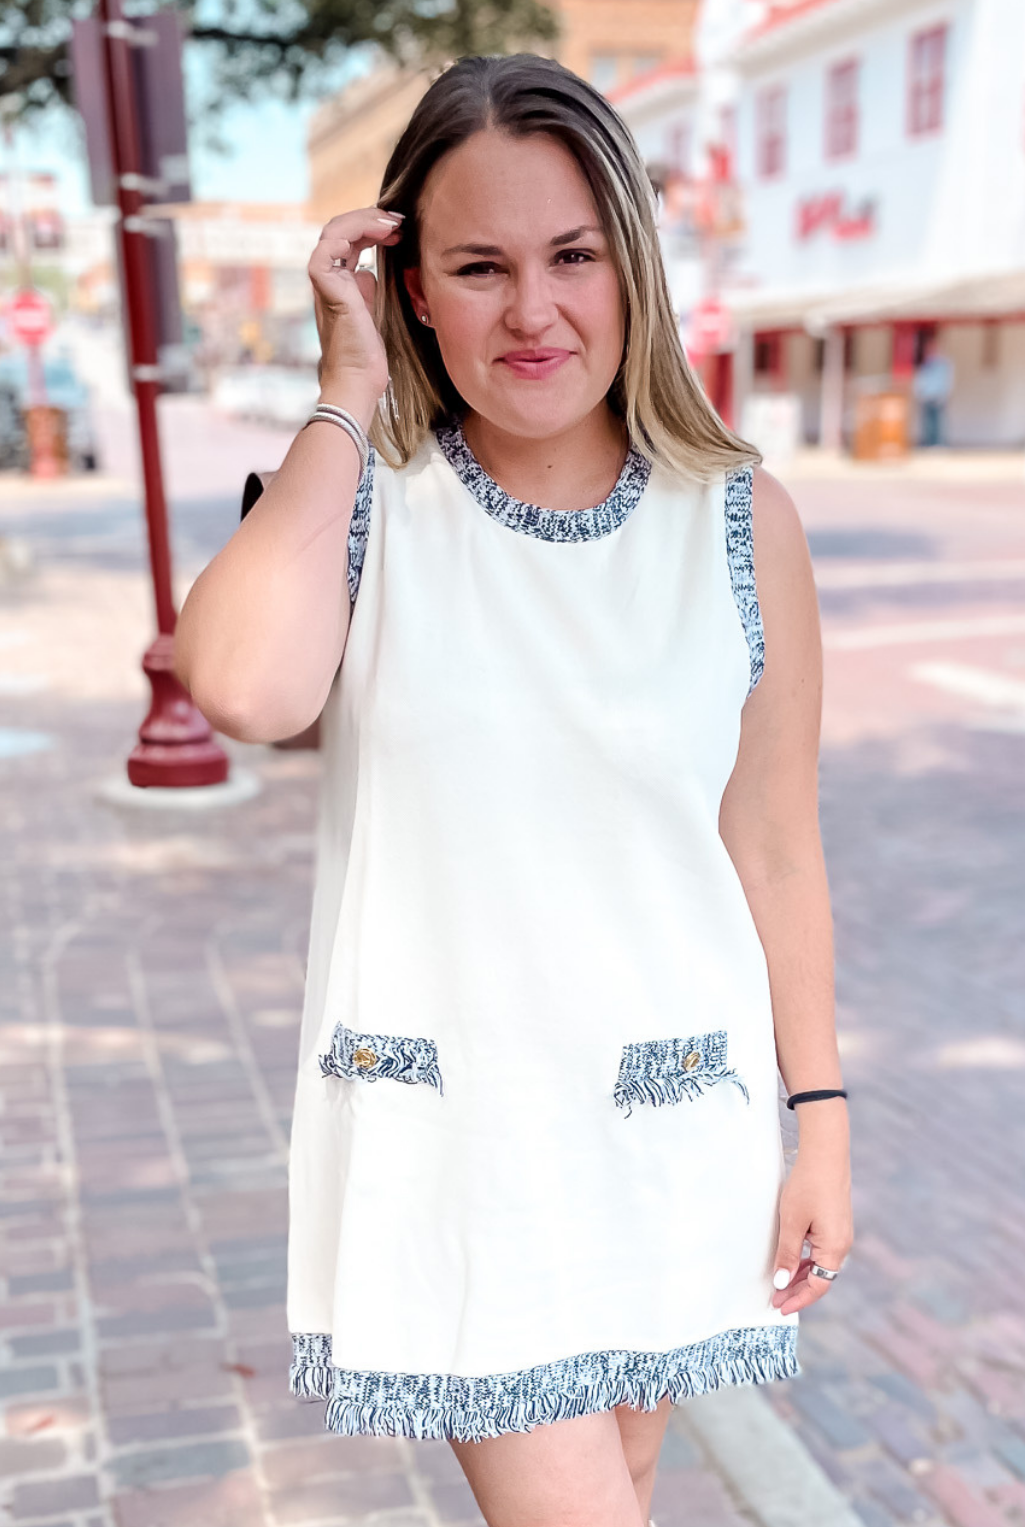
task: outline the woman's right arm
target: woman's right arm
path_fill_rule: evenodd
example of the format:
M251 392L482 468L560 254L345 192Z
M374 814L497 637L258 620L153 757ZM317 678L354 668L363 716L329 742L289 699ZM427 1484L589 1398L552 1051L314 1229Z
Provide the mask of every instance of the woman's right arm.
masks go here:
M268 742L297 735L320 715L342 656L348 630L349 604L346 576L349 530L359 478L359 456L349 434L329 422L317 421L298 432L279 470L227 543L197 577L184 602L175 630L175 672L213 728L242 741ZM326 226L309 265L322 352L320 400L345 407L367 430L388 380L386 357L373 317L375 282L371 271L352 271L364 247L397 240L401 230L372 207L337 217ZM346 258L349 269L332 269L332 257Z

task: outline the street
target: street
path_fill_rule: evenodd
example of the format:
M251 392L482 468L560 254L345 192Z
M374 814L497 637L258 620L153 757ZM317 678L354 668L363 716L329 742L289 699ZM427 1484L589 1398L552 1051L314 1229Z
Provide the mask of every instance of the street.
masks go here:
M321 1408L290 1399L283 1294L286 1147L308 926L318 755L220 740L233 761L259 774L261 794L217 813L119 809L95 799L101 780L122 773L149 698L139 661L154 632L130 413L106 407L104 476L40 485L0 478L0 539L28 543L34 567L0 580L0 764L5 942L0 947L0 1172L7 1291L0 1295L0 1399L7 1409L0 1461L11 1478L7 1519L24 1527L279 1527L363 1521L402 1527L481 1522L447 1444L324 1435ZM800 461L788 481L802 514L817 572L826 661L820 810L836 927L838 1021L853 1131L856 1241L843 1277L801 1321L801 1377L760 1391L868 1527L906 1522L994 1527L1025 1525L1025 1222L1025 940L1025 461L937 454L903 468ZM290 435L217 418L188 396L162 402L179 607L191 580L234 530L245 472L278 465ZM759 1517L704 1451L681 1412L668 1433L652 1511L659 1527L730 1527Z

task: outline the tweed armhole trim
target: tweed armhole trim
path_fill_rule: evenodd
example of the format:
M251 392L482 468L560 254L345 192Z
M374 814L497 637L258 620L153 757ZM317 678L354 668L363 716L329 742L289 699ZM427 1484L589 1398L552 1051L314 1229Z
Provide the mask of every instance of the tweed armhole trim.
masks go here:
M403 1436L419 1440L453 1438L475 1441L567 1418L597 1413L624 1403L650 1412L667 1393L672 1403L728 1385L762 1383L801 1374L797 1353L798 1324L780 1322L727 1330L694 1343L660 1352L611 1349L584 1352L520 1370L477 1376L345 1369L333 1365L331 1337L325 1333L293 1333L290 1390L295 1398L326 1400L325 1427L340 1434Z
M348 536L347 575L350 603L350 611L355 602L358 592L369 532L376 456L375 449L370 447L367 466L358 486Z
M753 690L764 672L764 634L756 584L753 545L752 513L753 503L753 467L748 465L726 475L725 483L725 528L728 563L733 594L740 616L750 655L750 678L748 696Z

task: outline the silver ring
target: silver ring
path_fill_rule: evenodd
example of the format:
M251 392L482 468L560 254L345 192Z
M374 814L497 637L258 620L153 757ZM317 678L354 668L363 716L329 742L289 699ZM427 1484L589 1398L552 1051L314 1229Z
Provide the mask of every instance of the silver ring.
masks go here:
M831 1281L838 1276L839 1270L829 1270L812 1261L810 1268L810 1273L821 1278Z

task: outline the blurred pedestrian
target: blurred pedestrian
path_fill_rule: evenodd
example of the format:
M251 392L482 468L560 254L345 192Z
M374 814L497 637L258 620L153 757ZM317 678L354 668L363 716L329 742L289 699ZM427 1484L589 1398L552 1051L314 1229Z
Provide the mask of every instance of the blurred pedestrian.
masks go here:
M833 1017L831 923L816 798L822 648L808 545L791 498L711 409L686 362L668 299L650 185L633 139L607 100L554 60L525 55L463 58L432 83L390 157L378 206L342 212L327 224L309 264L322 349L320 405L238 530L191 588L177 626L176 668L209 718L243 740L293 736L322 712L323 756L317 859L290 1161L289 1318L293 1393L327 1400L326 1425L341 1433L448 1439L491 1527L644 1527L670 1406L723 1384L768 1382L797 1374L797 1313L830 1290L852 1241L847 1121ZM786 1177L779 1119L779 1073L801 1121L798 1156ZM375 250L381 283L357 261Z
M922 447L940 446L946 443L946 408L953 390L955 375L953 361L941 351L936 336L931 336L924 346L922 359L915 372L914 381L914 395L920 407L921 420L919 442Z

